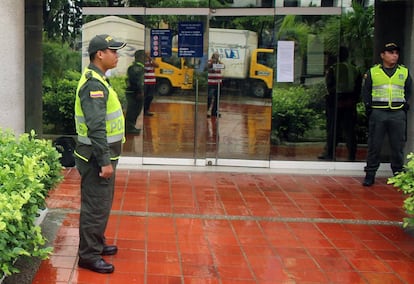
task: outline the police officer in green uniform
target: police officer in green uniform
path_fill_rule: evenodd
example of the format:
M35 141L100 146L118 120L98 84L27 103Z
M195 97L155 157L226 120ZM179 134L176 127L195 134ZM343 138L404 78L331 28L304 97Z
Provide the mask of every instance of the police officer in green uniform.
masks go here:
M113 255L117 253L117 247L113 245L107 245L104 235L113 201L114 191L115 172L124 139L124 119L122 109L117 94L111 86L109 81L105 76L106 71L117 66L118 59L117 50L123 48L127 43L115 41L111 36L104 34L93 37L89 44L88 51L90 59L90 64L84 71L79 81L76 93L75 104L75 121L78 138L78 142L75 152L76 166L81 176L81 207L80 212L78 266L100 273L110 273L114 272L114 266L103 259L102 255Z
M412 80L409 71L405 66L398 64L399 54L400 48L394 43L389 43L384 46L380 55L382 60L382 64L373 66L364 76L362 91L362 98L364 102L369 120L368 152L367 157L367 163L365 169L366 175L362 185L367 186L372 186L375 182L375 175L380 163L380 155L384 136L388 134L391 152L391 168L394 175L403 170L404 160L404 148L406 140L408 101L411 95L412 89Z
M357 111L356 107L360 96L361 82L361 76L355 66L348 61L349 53L347 47L341 46L339 50L339 61L328 68L325 79L328 93L326 97L326 117L327 139L324 153L317 158L327 160L331 160L335 159L335 150L342 133L344 136L348 152L348 161L354 161L356 156L357 146L355 126L357 121Z
M144 81L144 64L143 64L145 56L144 50L137 50L134 55L135 59L133 63L128 67L127 72L127 87L126 92L127 106L125 118L126 126L126 132L131 134L135 134L139 135L141 130L135 127L137 119L142 110L144 103L144 93L143 89Z

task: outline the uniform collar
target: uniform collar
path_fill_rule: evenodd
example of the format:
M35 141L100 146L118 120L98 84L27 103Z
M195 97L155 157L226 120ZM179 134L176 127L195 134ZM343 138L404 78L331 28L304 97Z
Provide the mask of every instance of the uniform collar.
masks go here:
M90 69L94 71L100 75L100 76L106 80L107 80L106 76L105 75L97 66L92 63L90 63L88 67L88 69Z

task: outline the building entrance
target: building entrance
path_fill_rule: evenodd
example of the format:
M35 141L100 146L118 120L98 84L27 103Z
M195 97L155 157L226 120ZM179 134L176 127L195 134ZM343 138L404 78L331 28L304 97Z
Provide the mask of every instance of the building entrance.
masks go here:
M142 13L125 16L100 16L84 23L83 36L84 49L93 34L108 33L127 42L127 48L119 53L120 57L118 67L110 72L109 77L114 77L114 81L123 80L128 81L128 67L133 64L136 52L143 51L153 63L153 70L157 84L149 86L143 83L142 89L144 93L140 94L141 108L134 126L141 131L127 132L123 155L141 164L214 165L269 166L271 106L271 92L273 81L274 50L270 48L273 31L272 15L261 15L263 19L253 25L251 21L258 13L242 18L233 16L234 11L212 16L210 10L202 9L163 10L142 9ZM127 111L128 98L123 90L120 96ZM264 27L262 34L255 31L259 26ZM213 70L217 76L213 82L211 76ZM212 55L217 56L217 61L211 62Z
M96 33L108 33L129 43L120 53L118 68L110 71L111 82L117 82L126 110L125 83L128 66L133 62L135 52L140 49L149 54L155 64L153 72L156 82L153 90L143 86L142 109L134 125L140 132L127 134L123 157L133 164L207 165L257 167L285 167L287 161L316 162L329 144L334 144L335 154L329 161L348 161L344 139L340 134L333 143L327 137L326 100L327 94L325 76L327 69L337 61L339 45L356 45L351 41L340 38L342 7L308 6L290 7L277 0L275 7L181 8L126 7L121 9L90 7L84 9L83 45L85 50L90 32L88 27ZM356 161L364 158L366 129L363 116L359 110L356 128L358 140ZM366 69L361 62L357 46L351 49L353 53L350 60L361 65L360 70ZM148 97L151 102L143 106Z

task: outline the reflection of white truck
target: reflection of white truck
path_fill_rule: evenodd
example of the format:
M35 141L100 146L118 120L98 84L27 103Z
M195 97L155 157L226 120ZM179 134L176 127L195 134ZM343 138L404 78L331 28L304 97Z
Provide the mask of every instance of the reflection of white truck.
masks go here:
M144 49L144 40L146 36L145 26L127 19L122 18L115 16L107 16L84 24L82 28L82 69L89 64L89 56L87 50L90 39L99 34L108 34L114 36L116 40L125 41L128 45L124 48L118 51L119 59L117 67L109 71L111 75L122 75L126 74L126 70L133 60L135 51L140 49Z
M246 30L227 29L209 28L209 58L211 58L212 53L217 51L220 55L220 60L226 67L222 70L224 85L229 81L236 81L241 90L245 90L250 94L257 97L265 97L270 95L273 83L273 76L274 50L266 48L258 48L258 40L257 33Z

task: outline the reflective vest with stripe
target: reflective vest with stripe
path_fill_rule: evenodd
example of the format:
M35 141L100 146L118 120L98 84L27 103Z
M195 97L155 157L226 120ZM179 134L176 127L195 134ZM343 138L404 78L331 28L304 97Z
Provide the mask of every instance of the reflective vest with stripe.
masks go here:
M157 84L156 83L155 69L150 60L146 60L148 61L145 61L144 70L145 70L144 77L144 84L151 85Z
M406 80L408 77L408 70L406 67L399 65L396 70L393 76L389 77L384 71L381 67L381 65L377 65L371 68L372 88L372 108L389 109L400 109L404 106L405 100L405 93L404 88Z
M212 67L208 69L208 85L215 85L222 84L222 76L221 69L218 69L214 68L214 64L211 65L213 65Z
M86 124L84 114L81 105L81 101L79 96L79 92L81 88L91 76L101 82L109 91L108 99L106 105L106 128L107 142L112 143L124 141L124 118L122 110L122 107L117 94L105 79L96 72L90 69L86 68L82 75L77 88L75 102L75 123L78 136L78 141L85 144L92 145L91 141L88 136L88 128Z

